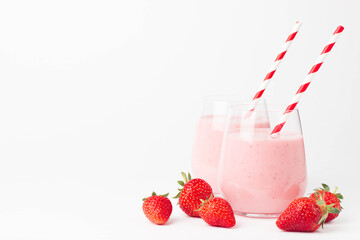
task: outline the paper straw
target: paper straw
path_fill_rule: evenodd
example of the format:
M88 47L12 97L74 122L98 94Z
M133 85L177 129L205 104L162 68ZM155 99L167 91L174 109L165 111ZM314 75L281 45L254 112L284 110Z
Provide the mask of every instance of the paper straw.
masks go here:
M291 44L296 36L301 24L300 22L296 22L286 40L272 65L255 95L248 109L248 111L254 111L254 110L256 106L263 94L270 81L274 75L281 62L289 48Z
M286 121L292 112L296 107L298 103L310 84L312 79L319 70L330 51L331 51L337 40L343 31L344 27L340 25L336 29L332 36L323 50L320 55L315 62L310 71L306 77L303 81L301 85L284 112L281 117L278 123L275 127L271 133L271 136L276 137L281 130L286 122Z

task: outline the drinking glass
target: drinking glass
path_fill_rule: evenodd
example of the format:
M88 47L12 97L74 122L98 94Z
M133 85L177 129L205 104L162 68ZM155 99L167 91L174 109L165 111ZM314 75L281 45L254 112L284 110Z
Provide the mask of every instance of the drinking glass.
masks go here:
M219 193L217 181L217 175L221 149L226 121L227 113L230 106L242 103L244 102L237 96L211 96L204 98L204 103L202 113L197 125L197 128L193 147L192 160L191 164L194 177L201 178L208 182L212 188L215 195ZM258 105L258 109L262 109L264 114L266 114L266 104L265 100L261 100ZM262 127L266 127L267 122L261 123L260 121L257 126ZM261 116L264 120L267 116ZM237 124L236 120L233 124ZM260 113L256 116L259 117Z
M299 114L299 110L294 110L287 121L279 135L275 137L271 136L270 134L284 110L286 106L267 105L267 114L270 127L262 128L256 127L256 122L257 116L264 116L264 110L257 107L252 113L247 112L248 105L237 105L229 108L222 146L218 177L220 193L224 198L228 200L236 214L254 217L278 217L294 198L303 196L306 188L307 179L304 144Z

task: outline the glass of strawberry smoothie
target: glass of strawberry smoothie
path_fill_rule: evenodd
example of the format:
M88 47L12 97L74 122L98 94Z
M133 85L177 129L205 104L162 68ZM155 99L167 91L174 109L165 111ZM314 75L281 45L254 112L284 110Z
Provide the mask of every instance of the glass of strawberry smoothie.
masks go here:
M279 136L275 137L269 135L286 107L268 105L266 110L269 126L261 128L257 127L257 116L264 116L264 110L257 107L249 116L247 110L248 105L237 105L229 108L222 146L218 177L219 190L222 196L229 201L236 214L252 217L275 217L279 216L292 200L303 195L305 191L307 180L304 145L298 109L294 111L287 121Z
M210 184L215 194L219 194L217 179L218 168L220 157L221 148L228 111L229 107L243 102L238 96L212 96L204 98L203 111L197 125L192 155L192 161L191 163L193 176L199 178L203 179ZM259 114L256 117L256 127L262 128L263 127L269 127L269 124L267 120L266 109L266 104L265 100L261 100L258 105L258 108L263 110L263 115ZM239 122L234 119L233 123L235 128Z

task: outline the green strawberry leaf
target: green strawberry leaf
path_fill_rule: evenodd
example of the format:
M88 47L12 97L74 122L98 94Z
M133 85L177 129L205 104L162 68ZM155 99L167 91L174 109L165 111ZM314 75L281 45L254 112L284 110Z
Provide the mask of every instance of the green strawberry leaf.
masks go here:
M189 182L188 181L186 174L183 172L181 172L181 174L183 178L185 183Z
M341 193L337 193L334 195L336 195L338 199L343 199L343 197Z
M157 194L153 191L151 195L152 196L157 196ZM168 193L164 195L160 195L160 196L164 196L167 197ZM142 201L146 201L147 198L143 198Z
M182 186L184 186L184 182L182 181L176 181Z
M159 196L168 197L169 193L167 193L165 194Z
M179 192L176 196L172 197L175 199L179 198L179 197L181 193L181 191L179 191Z
M322 229L323 227L323 225L328 216L328 212L326 212L321 218L318 223L319 225L321 222L322 225Z
M327 205L327 207L332 207L336 204L334 203L332 204Z
M183 181L181 180L177 181L179 185L182 185L180 186L184 187L186 183L190 180L191 180L191 176L189 172L187 177L186 173L182 172L181 173L183 180ZM179 189L181 188L178 188L179 192L176 196L173 197L174 199L179 198L180 195L183 189L184 188Z
M323 183L322 184L322 185L325 191L330 191L330 190L329 186Z
M336 208L330 207L328 210L329 213L333 213L336 214L340 213L340 210Z
M318 193L316 190L315 195L316 200L319 200L319 194L320 196L319 191Z

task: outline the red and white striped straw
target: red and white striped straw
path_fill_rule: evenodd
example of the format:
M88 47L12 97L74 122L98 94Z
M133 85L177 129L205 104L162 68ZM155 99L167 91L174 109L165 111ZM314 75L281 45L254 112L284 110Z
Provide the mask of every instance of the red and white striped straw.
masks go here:
M301 25L300 21L295 23L297 24L295 24L282 47L281 46L280 52L277 56L265 78L260 86L253 99L248 109L248 111L254 111L254 110L256 106L263 94L265 90L276 71L294 39Z
M337 40L345 28L342 25L338 26L330 39L313 66L304 80L293 98L281 117L278 123L275 127L271 133L271 136L276 137L281 130L286 122L286 121L292 112L296 107L298 103L310 84L312 79L319 70L323 63L325 59L328 55L330 51L331 51Z

